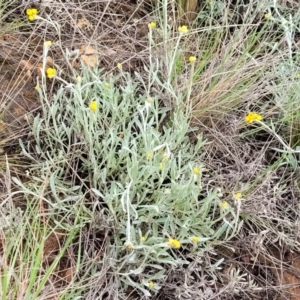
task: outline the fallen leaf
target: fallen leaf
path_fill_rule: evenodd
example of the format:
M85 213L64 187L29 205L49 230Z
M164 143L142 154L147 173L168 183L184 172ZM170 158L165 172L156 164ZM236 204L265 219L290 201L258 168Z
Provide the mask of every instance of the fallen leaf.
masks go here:
M82 55L81 58L84 63L88 66L92 68L96 66L98 62L98 60L97 56L94 56Z
M90 55L97 55L97 51L93 48L91 46L85 45L81 45L80 48L80 52L81 54Z
M65 270L64 271L63 277L65 281L70 282L71 282L75 274L76 270L75 266L74 265L73 267L71 267Z
M21 60L20 63L21 67L22 67L26 70L32 70L34 66L34 65L31 61L27 60Z
M83 62L88 66L92 68L96 66L98 63L98 54L96 50L90 46L85 45L81 45L83 46L80 46L80 57Z
M90 22L90 21L85 18L82 18L78 19L77 23L77 27L81 28L81 29L85 27L90 27L92 26Z
M53 67L54 65L54 63L52 57L48 56L47 55L46 62L46 66L49 67Z
M283 274L283 279L281 283L288 286L288 290L290 295L290 300L300 300L300 279L293 275L288 272L284 271Z
M29 70L26 71L26 76L29 78L31 78L32 74L33 73Z

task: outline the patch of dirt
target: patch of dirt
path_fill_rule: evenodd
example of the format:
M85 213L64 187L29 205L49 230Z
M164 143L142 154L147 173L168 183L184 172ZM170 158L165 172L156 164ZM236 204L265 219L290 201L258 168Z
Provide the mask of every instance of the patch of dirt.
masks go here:
M217 285L219 290L225 289L233 283L234 272L238 276L244 275L244 280L240 281L245 284L245 289L229 299L245 299L251 295L252 299L300 300L300 253L287 250L277 244L277 248L273 245L266 248L258 253L250 244L253 237L249 237L242 240L238 240L236 245L232 247L219 247L216 249L220 256L225 258L223 265L226 265L219 274L222 283ZM253 283L253 292L246 284L251 279Z
M1 102L0 111L0 130L1 144L3 144L6 139L20 134L24 128L26 128L33 116L32 114L40 105L38 99L38 94L34 88L34 84L24 72L18 73L18 66L6 66L3 67L6 71L0 75L0 104Z
M47 262L48 263L52 263L54 260L61 246L62 240L63 242L64 234L61 232L53 232L46 240L44 244L43 255L43 260Z
M274 274L277 278L279 285L282 286L285 291L280 300L300 300L300 252L294 252L290 251L287 255L286 259L282 259L279 252L273 256L278 260L277 266L274 261L268 261L268 263L274 268L270 268L272 269Z
M27 28L21 33L11 33L0 37L0 62L4 71L0 76L0 147L13 137L19 137L23 131L32 120L33 112L39 108L38 93L33 89L36 85L36 76L40 77L39 68L43 55L43 44L45 40L52 40L53 44L49 52L53 64L59 71L60 76L68 81L71 77L68 73L69 65L61 50L66 48L71 52L79 52L79 56L69 63L79 70L82 62L92 67L99 66L109 71L120 62L124 71L131 71L143 70L145 53L147 49L149 13L152 6L149 0L139 2L127 0L118 2L112 1L97 4L85 2L77 4L73 3L61 3L58 10L53 8L48 1L38 5L39 15L44 18L46 14L60 24L62 30L60 42L55 42L57 38L57 32L53 26L47 27L47 33L41 28L36 27L38 22L29 22ZM25 8L19 7L18 12L24 14ZM55 92L56 84L51 88L51 92ZM71 18L62 18L62 16L72 16Z

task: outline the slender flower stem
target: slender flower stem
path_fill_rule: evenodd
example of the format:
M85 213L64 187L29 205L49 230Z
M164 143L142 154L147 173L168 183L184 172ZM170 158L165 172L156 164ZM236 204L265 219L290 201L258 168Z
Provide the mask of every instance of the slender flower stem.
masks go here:
M285 150L275 149L279 152L286 153L300 153L299 149L298 151L293 149L288 145L284 142L282 138L268 126L263 122L259 121L255 121L262 126L276 138L286 149L286 152Z

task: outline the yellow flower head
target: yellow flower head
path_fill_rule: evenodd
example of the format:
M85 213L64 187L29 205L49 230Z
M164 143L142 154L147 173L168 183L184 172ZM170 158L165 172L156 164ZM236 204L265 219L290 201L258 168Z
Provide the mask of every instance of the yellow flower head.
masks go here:
M38 85L37 85L33 88L37 91L39 91L39 89L40 89Z
M89 104L91 105L89 106L92 111L96 111L97 109L97 101L93 101Z
M110 83L105 83L105 87L108 88L110 88Z
M199 237L195 236L193 236L192 239L193 243L198 243L199 241Z
M187 26L185 25L181 26L179 26L178 29L179 33L184 34L188 33L188 31L189 31Z
M146 237L144 236L143 236L140 238L141 242L145 242L146 241Z
M119 61L117 64L117 68L120 69L122 68L122 65Z
M235 194L235 199L237 199L237 200L242 198L242 194L243 193L239 192Z
M200 173L200 169L198 167L194 167L193 169L193 173L196 174L196 175Z
M147 159L149 159L153 158L153 153L152 152L148 152L146 155Z
M251 112L249 112L245 118L245 121L250 124L254 122L255 121L260 121L262 120L262 116L259 114Z
M162 161L164 162L168 161L170 156L166 153L164 153L162 157Z
M169 238L167 244L172 247L176 249L178 249L182 246L181 245L179 241L175 239Z
M151 104L152 100L149 96L146 100L147 103Z
M228 207L228 203L226 201L222 201L224 202L221 202L220 206L223 208L227 208Z
M164 166L163 163L160 163L159 165L159 169L163 169Z
M52 41L49 40L44 42L45 47L50 48L52 44Z
M152 29L156 27L156 23L153 21L149 23L148 26L149 29Z
M46 71L47 77L51 79L55 77L57 73L57 70L53 68L47 68Z
M194 63L196 61L196 57L194 56L190 56L189 58L189 62L192 63Z
M39 11L35 8L30 8L26 9L26 14L28 18L28 20L32 21L36 19L38 12Z
M154 285L153 281L149 281L148 284L148 286L151 290L154 286Z
M264 17L266 20L270 19L271 15L271 13L266 13L265 12Z

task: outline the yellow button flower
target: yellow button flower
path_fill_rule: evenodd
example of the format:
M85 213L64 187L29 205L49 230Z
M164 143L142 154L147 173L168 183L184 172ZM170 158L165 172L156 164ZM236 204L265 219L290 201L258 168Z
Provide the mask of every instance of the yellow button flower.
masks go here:
M237 200L242 198L242 194L243 193L239 192L235 194L235 199L237 199Z
M149 281L148 284L148 286L151 290L154 286L154 285L153 281Z
M118 62L117 64L117 68L121 69L122 68L122 64Z
M262 120L262 116L259 114L251 112L249 112L245 118L245 121L250 124L251 124L255 121L260 121Z
M199 241L199 237L195 236L193 236L192 239L193 243L198 243Z
M148 26L149 29L152 29L156 27L156 23L153 21L149 23Z
M52 44L52 41L49 40L44 42L45 47L46 47L50 48Z
M39 11L35 8L30 8L26 9L26 14L28 18L28 20L32 21L36 19L38 12Z
M192 63L194 63L196 61L196 57L194 56L190 56L189 58L189 62Z
M189 32L187 31L189 31L187 26L185 25L181 26L180 27L179 25L178 30L181 34L185 34Z
M89 106L92 111L96 111L97 109L97 101L93 101L89 104L91 105Z
M195 174L199 174L200 173L200 169L198 167L194 167L193 170L194 175Z
M57 73L56 69L52 68L47 68L46 71L47 76L50 80L51 79L55 77Z
M143 236L140 238L141 242L145 242L146 241L146 237L144 236Z
M170 156L166 153L164 153L162 157L162 161L165 162L169 160Z
M222 201L224 202L221 202L220 206L223 208L227 208L228 207L228 203L226 201Z
M176 249L178 249L182 246L181 245L179 241L175 239L169 238L167 244L172 247Z
M270 19L271 15L271 13L266 13L265 12L264 17L266 20Z
M146 155L147 159L151 159L153 157L153 153L152 152L148 152Z

